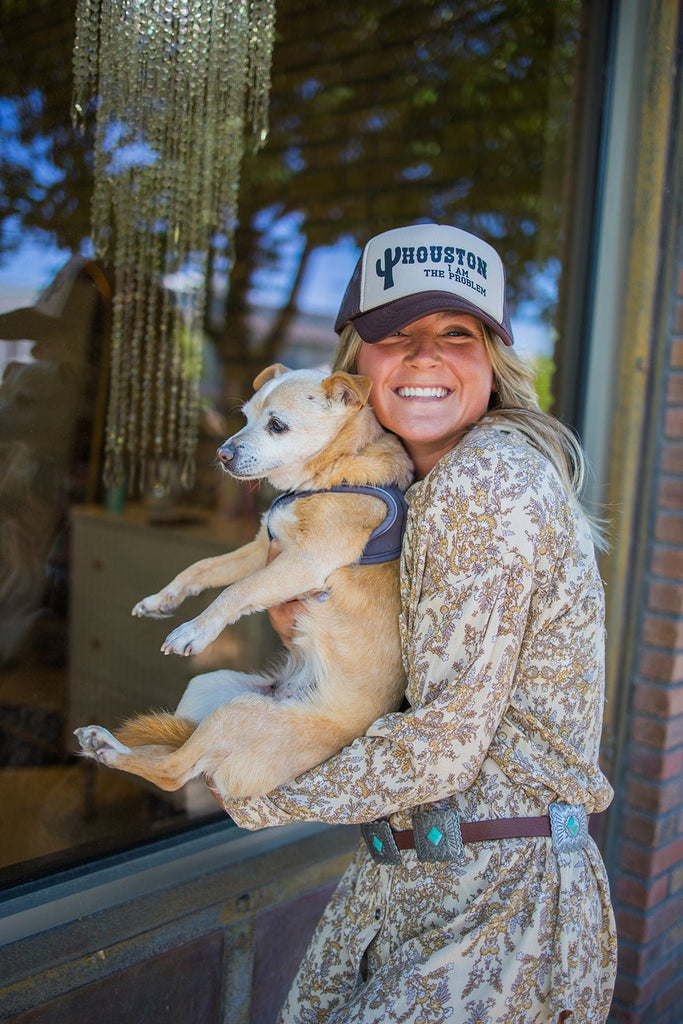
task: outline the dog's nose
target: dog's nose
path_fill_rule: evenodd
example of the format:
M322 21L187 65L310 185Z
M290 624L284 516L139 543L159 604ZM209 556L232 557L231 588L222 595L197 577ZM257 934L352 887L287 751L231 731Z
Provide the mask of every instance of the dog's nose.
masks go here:
M225 465L233 459L236 453L235 447L228 442L226 442L217 449L217 456L221 463Z

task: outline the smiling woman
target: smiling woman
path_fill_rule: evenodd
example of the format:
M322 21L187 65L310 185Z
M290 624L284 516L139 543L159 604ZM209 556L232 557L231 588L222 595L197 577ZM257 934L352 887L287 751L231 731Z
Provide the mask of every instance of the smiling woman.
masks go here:
M407 492L409 511L401 558L401 648L408 678L403 712L384 714L337 755L257 799L234 800L215 774L214 783L227 811L244 827L256 828L300 820L361 824L362 843L322 918L279 1019L281 1024L375 1024L380 1005L383 1017L409 1022L453 1018L499 1024L522 1019L553 1024L571 1018L605 1024L616 974L616 934L605 868L588 830L588 816L606 810L614 794L598 762L604 698L604 600L592 530L576 490L583 454L557 419L541 413L529 387L530 377L508 353L513 341L506 314L502 260L488 247L485 267L481 240L453 226L422 225L393 230L366 244L336 320L340 338L336 363L370 378L370 402L380 423L400 438L414 462L417 480ZM458 253L487 282L472 292L464 274L443 274L436 289L419 265ZM307 620L304 601L270 613L293 647Z

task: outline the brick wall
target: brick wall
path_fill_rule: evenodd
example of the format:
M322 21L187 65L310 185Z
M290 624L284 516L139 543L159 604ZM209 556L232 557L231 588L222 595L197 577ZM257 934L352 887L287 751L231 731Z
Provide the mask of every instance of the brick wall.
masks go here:
M622 808L619 856L612 882L620 945L619 972L611 1020L625 1024L681 1024L683 1018L683 514L683 233L682 217L664 365L652 402L652 415L658 418L654 463L643 476L652 482L654 505L642 592L642 606L631 700L630 724L624 776L614 782Z

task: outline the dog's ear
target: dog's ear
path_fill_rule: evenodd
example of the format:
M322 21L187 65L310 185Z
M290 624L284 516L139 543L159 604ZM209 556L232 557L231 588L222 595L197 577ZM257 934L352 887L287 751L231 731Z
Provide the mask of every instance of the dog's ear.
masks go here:
M278 363L270 366L261 371L253 381L253 385L254 391L258 391L265 383L285 373L289 372L288 368L282 364Z
M372 384L369 378L358 375L354 375L340 371L332 374L323 380L322 387L324 394L329 398L341 401L345 404L363 406L367 403Z

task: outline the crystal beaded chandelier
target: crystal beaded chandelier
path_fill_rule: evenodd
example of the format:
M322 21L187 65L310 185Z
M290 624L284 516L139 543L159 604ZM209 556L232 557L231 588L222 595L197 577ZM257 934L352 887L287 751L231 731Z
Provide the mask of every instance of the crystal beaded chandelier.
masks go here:
M75 123L83 128L89 103L96 101L92 234L96 255L114 266L115 284L112 314L109 390L103 479L108 487L142 487L172 468L185 488L193 485L202 362L201 354L209 275L216 270L227 276L233 263L232 244L236 224L241 160L247 144L260 149L266 138L276 0L77 0L73 108Z

